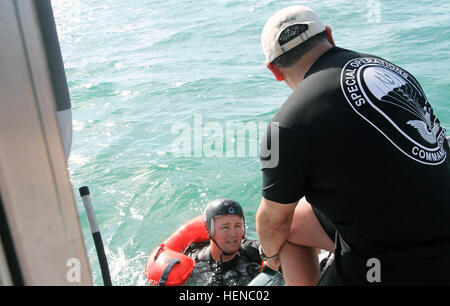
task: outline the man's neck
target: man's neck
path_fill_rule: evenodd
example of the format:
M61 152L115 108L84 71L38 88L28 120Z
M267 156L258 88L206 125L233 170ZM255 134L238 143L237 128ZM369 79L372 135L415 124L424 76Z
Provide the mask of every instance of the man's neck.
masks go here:
M316 47L306 54L297 62L292 66L288 68L283 68L283 72L285 76L285 81L288 86L293 90L304 80L305 75L309 70L316 60L328 50L334 46L329 43L323 43L316 46Z
M210 245L210 251L212 259L216 260L214 261L219 261L224 262L231 261L237 254L237 252L236 252L231 255L227 255L223 254L221 250L214 246ZM213 241L212 243L214 243Z
M235 256L238 254L236 253L232 255L221 255L223 256L218 255L217 257L212 256L213 259L218 262L228 262L235 258Z

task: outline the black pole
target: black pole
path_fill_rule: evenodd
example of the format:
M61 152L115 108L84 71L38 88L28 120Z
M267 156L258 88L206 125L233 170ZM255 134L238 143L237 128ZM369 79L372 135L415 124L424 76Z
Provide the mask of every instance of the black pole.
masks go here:
M91 201L90 194L88 186L84 186L79 189L80 195L82 199L87 215L88 219L95 245L98 257L102 275L104 286L112 286L111 278L110 275L106 256L100 232Z

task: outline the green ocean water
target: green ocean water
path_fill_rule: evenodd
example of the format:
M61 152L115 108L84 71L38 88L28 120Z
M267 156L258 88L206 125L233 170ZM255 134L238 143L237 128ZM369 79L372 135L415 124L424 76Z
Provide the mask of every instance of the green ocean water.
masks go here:
M291 91L282 83L276 82L265 66L260 44L260 33L265 22L277 9L300 3L295 1L247 1L117 0L52 0L72 103L74 135L69 168L95 285L103 285L94 245L78 190L83 185L89 186L103 238L114 285L145 285L144 268L149 252L186 221L200 214L208 201L229 196L243 205L247 222L247 237L256 238L255 215L260 199L261 176L257 154L260 133ZM333 30L335 41L338 46L384 57L412 73L418 79L443 126L450 132L450 105L448 99L450 88L450 3L446 1L338 0L334 1L306 1L301 3L312 7Z

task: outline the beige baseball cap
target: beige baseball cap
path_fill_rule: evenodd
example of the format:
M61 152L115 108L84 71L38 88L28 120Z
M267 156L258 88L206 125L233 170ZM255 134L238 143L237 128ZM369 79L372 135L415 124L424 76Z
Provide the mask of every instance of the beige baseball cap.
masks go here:
M267 61L271 62L278 57L314 36L326 30L325 26L314 11L306 6L297 5L285 8L278 11L271 17L269 18L264 27L261 36L261 41L263 50ZM282 32L293 25L303 25L303 31L296 36L280 46L279 38Z

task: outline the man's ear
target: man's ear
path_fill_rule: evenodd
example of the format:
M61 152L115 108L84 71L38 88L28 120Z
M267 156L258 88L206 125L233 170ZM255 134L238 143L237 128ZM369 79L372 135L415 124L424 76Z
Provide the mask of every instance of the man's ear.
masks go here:
M282 71L276 66L272 63L266 62L266 67L272 72L275 77L277 81L283 81L284 79L284 75Z
M335 43L332 35L332 31L331 27L327 25L326 28L326 35L329 42L334 46L335 46Z

